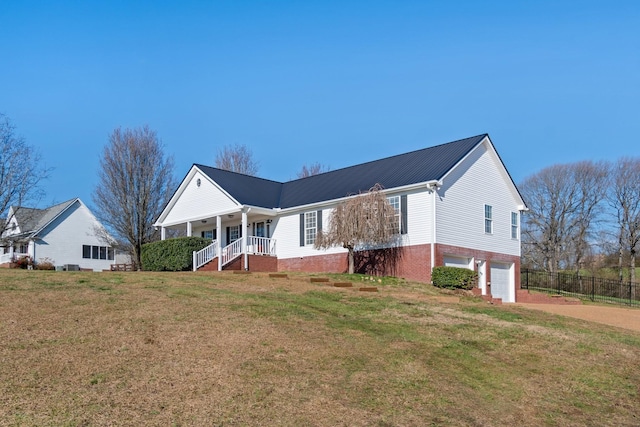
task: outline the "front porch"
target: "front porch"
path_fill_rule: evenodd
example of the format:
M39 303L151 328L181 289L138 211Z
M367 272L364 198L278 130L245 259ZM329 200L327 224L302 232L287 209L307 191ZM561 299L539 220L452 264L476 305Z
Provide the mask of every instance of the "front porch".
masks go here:
M252 236L240 238L223 248L220 248L220 242L216 239L209 245L201 250L193 252L193 271L208 271L239 270L269 272L277 272L276 242L274 239Z
M257 267L270 269L262 271L274 271L277 266L276 249L276 241L270 237L277 222L274 211L270 209L242 206L212 214L191 217L187 221L165 222L156 224L160 229L162 241L173 235L199 236L204 238L211 239L211 244L199 251L193 253L193 271L204 270L221 271L225 269L238 269L258 271ZM268 258L274 258L270 262L260 261L250 261L253 256Z

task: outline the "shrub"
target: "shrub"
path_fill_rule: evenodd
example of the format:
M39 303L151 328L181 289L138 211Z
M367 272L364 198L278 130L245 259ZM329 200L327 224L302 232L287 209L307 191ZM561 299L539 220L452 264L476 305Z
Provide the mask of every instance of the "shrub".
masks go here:
M198 237L181 237L145 244L142 248L141 255L142 269L146 271L187 271L192 269L193 265L192 252L202 249L210 244L212 240Z
M432 273L432 282L434 286L442 288L453 289L462 289L469 290L477 285L478 276L476 272L465 268L442 266L434 267Z
M49 258L42 258L35 264L35 268L38 270L55 270L55 268L54 261Z
M29 256L22 256L24 257L17 258L14 260L14 264L15 264L17 268L24 269L26 269L33 266L33 259Z

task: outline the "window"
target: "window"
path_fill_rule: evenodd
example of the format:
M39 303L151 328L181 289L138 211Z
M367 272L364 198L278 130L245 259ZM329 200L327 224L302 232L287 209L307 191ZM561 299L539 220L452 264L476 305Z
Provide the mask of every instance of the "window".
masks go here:
M202 231L202 237L206 239L209 239L213 240L213 230Z
M239 239L240 235L240 225L235 225L237 226L230 226L229 229L229 241L228 243L230 244L234 242Z
M304 231L305 239L305 245L314 245L317 233L317 212L313 212L309 212L305 213L304 221L305 227L305 233Z
M492 206L490 205L484 205L485 229L485 233L490 234L494 233L493 232L492 227L493 220L492 219Z
M395 227L397 232L401 231L401 213L400 196L391 196L393 197L388 197L387 200L392 207L394 208L395 212L395 217L393 223L392 223Z
M82 259L93 259L110 260L114 260L115 256L115 252L113 248L105 246L100 246L82 245Z
M300 214L300 247L315 244L317 233L322 230L322 210L303 213Z
M518 239L518 231L519 233L518 227L519 229L518 222L518 213L516 212L511 212L511 235L512 239Z

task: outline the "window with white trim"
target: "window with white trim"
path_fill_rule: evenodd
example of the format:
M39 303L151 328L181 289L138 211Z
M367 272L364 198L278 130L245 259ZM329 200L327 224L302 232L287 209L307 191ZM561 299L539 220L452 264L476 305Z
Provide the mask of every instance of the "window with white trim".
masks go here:
M400 233L402 229L402 223L401 225L402 220L401 215L401 200L400 196L392 196L387 198L387 200L392 207L394 208L395 212L395 216L394 220L392 224L397 228L397 232Z
M317 211L307 212L304 215L304 227L305 245L312 245L315 243L317 232Z
M486 205L485 203L484 208L484 217L485 229L485 233L490 234L494 233L493 232L493 225L492 210L492 206L490 205Z
M87 259L114 260L115 256L115 253L113 248L106 246L102 246L82 245L82 259Z
M233 243L234 242L240 238L240 225L236 225L234 226L230 226L229 229L229 244Z
M511 212L511 235L512 239L518 239L519 231L518 217L518 213L516 212Z

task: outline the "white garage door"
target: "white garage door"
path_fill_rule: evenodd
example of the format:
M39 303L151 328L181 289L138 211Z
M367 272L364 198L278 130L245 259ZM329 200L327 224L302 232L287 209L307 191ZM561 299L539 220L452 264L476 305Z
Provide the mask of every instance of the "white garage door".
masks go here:
M449 256L444 256L444 265L447 266L463 268L470 269L470 260L469 258Z
M491 286L491 295L495 298L502 298L502 302L515 302L515 296L512 264L494 263L492 261L490 269L491 274L490 278Z

